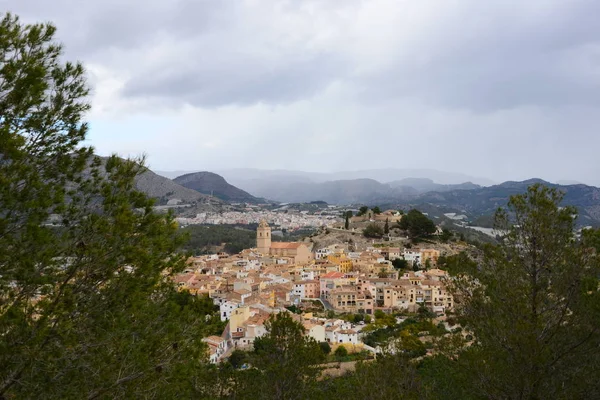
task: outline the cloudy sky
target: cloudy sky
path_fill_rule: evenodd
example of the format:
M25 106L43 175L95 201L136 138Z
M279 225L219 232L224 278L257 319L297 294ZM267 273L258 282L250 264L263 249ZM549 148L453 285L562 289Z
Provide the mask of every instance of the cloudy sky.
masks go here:
M147 155L151 168L159 170L212 170L234 167L279 168L326 172L372 168L431 168L487 177L497 181L542 177L549 180L574 180L600 185L600 23L600 0L128 0L0 0L0 9L16 12L25 21L54 21L68 58L80 60L86 65L93 91L89 141L100 154Z

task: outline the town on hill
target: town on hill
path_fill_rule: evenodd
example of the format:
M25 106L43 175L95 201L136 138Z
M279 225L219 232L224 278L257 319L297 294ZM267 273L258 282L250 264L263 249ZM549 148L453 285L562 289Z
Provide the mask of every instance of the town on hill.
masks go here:
M206 339L209 349L211 362L223 362L236 350L250 351L256 339L267 333L266 324L271 314L290 310L298 311L296 318L304 327L308 336L319 342L328 343L334 350L341 346L353 353L367 352L374 356L381 351L378 344L374 347L367 345L364 340L375 345L369 338L370 331L363 319L377 321L376 315L398 313L415 314L422 308L433 314L435 322L451 329L445 314L453 309L453 298L444 284L448 274L437 266L440 256L450 255L426 244L408 248L391 246L385 242L375 243L361 251L349 251L346 242L316 248L309 242L273 242L271 226L263 219L256 229L256 245L235 255L215 254L189 258L185 271L174 278L178 289L209 297L219 309L220 318L227 323L220 337L212 336ZM359 316L360 321L348 320L353 315ZM397 268L397 261L401 261L404 268Z
M596 183L594 81L598 6L595 2L540 2L512 8L500 1L454 2L272 2L62 2L7 0L7 7L24 13L0 12L0 399L71 399L366 400L597 399L600 395L600 188L558 178L576 177ZM204 170L165 177L151 171L144 156L119 156L146 149L153 164L187 169L200 163ZM553 176L553 183L536 178L497 184L484 178L429 169L461 168L496 177ZM276 168L299 166L327 172L340 168L371 168L335 173L233 168L249 163ZM80 56L89 66L62 58ZM410 169L384 168L391 165L416 166ZM510 69L497 61L510 59Z

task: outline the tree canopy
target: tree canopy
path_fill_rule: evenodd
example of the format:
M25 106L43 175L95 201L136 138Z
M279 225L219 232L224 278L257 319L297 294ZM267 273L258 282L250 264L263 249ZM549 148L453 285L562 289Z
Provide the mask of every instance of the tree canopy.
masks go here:
M380 238L384 235L384 231L383 228L375 223L373 223L368 225L364 230L363 228L363 235L368 238Z
M54 40L55 28L50 24L23 25L15 15L6 14L0 17L0 297L0 398L45 398L170 397L174 391L186 393L180 385L202 363L205 348L200 341L205 324L204 315L192 303L184 304L176 295L170 276L184 267L184 258L175 254L182 241L172 216L152 213L153 202L135 189L134 178L144 170L141 160L99 159L84 143L88 128L83 118L89 107L86 101L88 92L83 65L62 61L62 47Z
M407 214L402 217L398 224L399 224L400 229L407 231L410 237L414 239L430 235L436 232L436 227L433 221L419 211L415 209L411 209Z
M571 398L596 397L600 392L600 292L598 288L600 265L598 254L589 239L593 234L589 234L579 241L573 235L576 210L571 207L560 207L563 193L538 185L532 185L526 194L511 197L507 210L499 210L496 215L496 227L508 232L501 245L487 248L480 268L469 268L468 274L458 275L454 280L453 291L461 301L457 310L460 323L473 334L474 343L461 353L456 366L466 372L466 383L473 392L484 398Z

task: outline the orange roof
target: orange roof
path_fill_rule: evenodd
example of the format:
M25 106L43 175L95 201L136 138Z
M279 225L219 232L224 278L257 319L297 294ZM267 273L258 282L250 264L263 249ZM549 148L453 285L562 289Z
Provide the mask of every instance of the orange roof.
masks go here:
M324 279L337 278L343 278L344 276L344 274L339 272L330 272L326 274L320 276L321 279L326 278Z
M271 243L271 248L274 249L296 249L300 247L303 243L295 242L275 242Z

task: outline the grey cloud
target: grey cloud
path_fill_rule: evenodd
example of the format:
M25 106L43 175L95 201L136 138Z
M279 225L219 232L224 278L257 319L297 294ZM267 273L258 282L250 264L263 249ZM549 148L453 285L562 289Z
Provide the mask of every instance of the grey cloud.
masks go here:
M372 76L358 77L355 81L369 101L385 101L400 97L417 97L435 106L470 109L479 112L533 105L544 106L600 105L600 24L596 23L600 11L600 2L586 0L567 3L550 13L534 12L522 19L518 8L511 14L496 16L498 2L483 2L471 13L461 14L434 33L434 39L427 42L418 50L428 55L428 62L415 63L410 60L400 59L385 71L380 71Z
M325 54L293 61L281 66L272 66L252 60L236 60L226 61L220 66L196 64L171 66L162 71L153 71L135 78L128 82L123 91L124 96L143 96L167 98L177 102L184 102L202 107L224 106L229 104L246 105L258 102L273 103L286 103L312 96L336 78L336 72L341 69L338 60Z
M176 122L185 113L185 123L175 129L156 132L156 137L180 132L169 148L157 138L142 144L163 170L178 162L181 169L216 168L235 161L239 167L292 168L318 170L348 169L349 160L364 160L366 144L376 138L390 153L369 160L373 168L400 167L447 169L482 175L498 180L536 177L570 179L599 183L597 154L600 95L600 0L480 0L399 2L394 0L351 0L325 2L316 0L256 1L228 0L178 1L138 0L0 0L0 9L15 11L28 21L54 21L69 57L74 56L102 71L98 82L123 88L103 100L117 107L139 102L143 111L126 109L122 114L151 113L168 115ZM282 141L293 143L294 157L281 150ZM112 135L103 148L118 150L118 143ZM131 125L121 135L132 135ZM224 162L223 151L232 156Z

